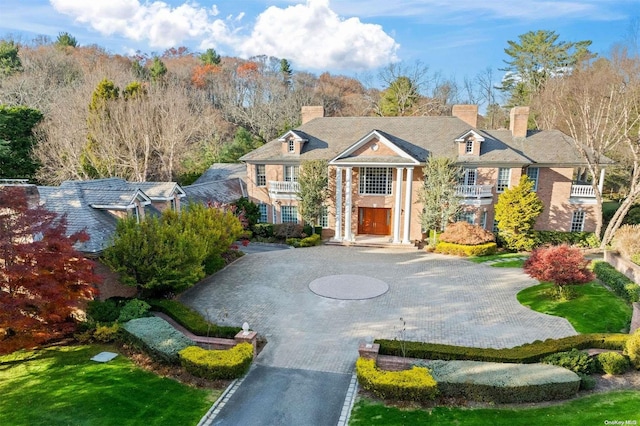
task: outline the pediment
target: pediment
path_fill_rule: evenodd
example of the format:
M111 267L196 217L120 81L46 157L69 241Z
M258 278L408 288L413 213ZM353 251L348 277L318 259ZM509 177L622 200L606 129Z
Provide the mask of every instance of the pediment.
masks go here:
M415 158L395 143L381 132L373 130L350 146L331 160L330 163L344 163L349 160L360 162L370 159L375 162L378 159L384 159L385 162L396 162L400 164L413 164L417 165L421 162Z

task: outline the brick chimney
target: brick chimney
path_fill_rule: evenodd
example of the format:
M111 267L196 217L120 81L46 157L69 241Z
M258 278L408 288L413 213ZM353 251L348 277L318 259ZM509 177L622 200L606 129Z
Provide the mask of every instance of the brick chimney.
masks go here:
M477 128L478 107L477 105L465 104L461 105L454 105L452 108L452 115L467 123L472 127Z
M304 124L316 118L320 118L324 117L324 106L302 106L301 112L302 122L301 124Z
M527 131L529 114L530 108L527 106L522 106L518 107L513 107L510 112L510 129L513 137L519 137L523 138L527 136Z

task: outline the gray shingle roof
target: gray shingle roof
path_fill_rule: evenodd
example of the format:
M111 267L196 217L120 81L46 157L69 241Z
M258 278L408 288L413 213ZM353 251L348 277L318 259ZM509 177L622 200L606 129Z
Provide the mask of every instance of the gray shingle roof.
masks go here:
M243 180L239 178L231 178L231 179L212 181L185 186L184 189L187 195L186 198L187 202L197 202L206 203L210 202L231 203L243 197L246 197L246 192ZM242 165L245 170L246 172L246 166Z
M194 185L209 182L239 178L244 180L246 177L246 165L239 163L213 163L194 183Z
M375 130L422 163L430 156L457 158L460 163L525 165L535 163L550 165L572 166L584 163L572 145L572 139L558 130L530 132L527 138L514 138L509 130L499 130L483 131L476 129L456 117L325 117L312 120L295 130L298 134L303 134L308 140L299 156L294 156L283 154L280 141L276 139L245 155L240 160L252 163L280 163L297 162L313 159L332 159ZM458 147L455 139L472 129L485 138L479 156L458 156Z

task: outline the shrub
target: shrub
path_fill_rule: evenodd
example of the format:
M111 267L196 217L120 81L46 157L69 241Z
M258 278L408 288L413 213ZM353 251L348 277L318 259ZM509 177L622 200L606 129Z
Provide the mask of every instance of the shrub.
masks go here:
M591 390L595 388L596 386L596 380L590 375L579 373L578 375L580 378L580 390Z
M223 338L234 338L236 334L242 330L241 327L221 326L210 322L203 318L201 314L176 300L162 299L157 300L150 300L148 301L154 310L164 313L168 315L181 325L196 335Z
M640 301L640 286L634 283L625 275L617 270L607 262L600 261L594 263L594 267L593 269L597 278L610 288L615 294L630 302L635 302Z
M640 370L640 328L633 333L627 341L625 347L625 354L628 356L631 363L635 368Z
M617 375L625 373L630 367L629 360L628 358L616 352L603 352L605 353L598 354L596 358L596 363L599 370L612 375Z
M496 243L489 243L477 245L463 245L439 241L436 246L435 252L445 254L461 256L484 256L493 254L497 251L497 247Z
M118 323L114 323L111 325L98 325L92 335L94 340L100 342L106 343L111 342L117 339L120 331L120 326Z
M299 247L310 247L319 245L322 243L321 236L318 234L314 234L300 240Z
M94 300L89 302L87 308L87 315L96 322L105 323L110 323L116 321L120 314L120 309L117 302L111 298L104 301Z
M225 379L223 380L234 379L240 377L246 373L250 366L253 358L253 346L248 343L241 343L230 349L226 350L208 350L195 346L190 346L180 351L179 356L183 367L192 374L196 376L214 380Z
M446 229L439 237L440 241L461 245L477 245L495 242L495 235L479 226L470 224L468 222L460 221L447 225Z
M146 316L150 309L150 305L144 301L137 299L132 299L125 304L120 311L118 318L118 322L125 322L133 319L142 317Z
M274 225L269 223L260 223L253 226L253 233L254 237L259 238L270 238L274 236Z
M575 373L590 374L595 371L595 361L586 353L573 348L572 350L566 352L562 352L550 355L544 358L540 361L541 363L554 365L568 369Z
M469 400L503 403L516 403L545 401L570 398L576 394L580 385L580 378L574 373L555 366L536 364L515 364L491 363L472 361L421 361L416 365L424 365L431 369L431 374L437 382L441 395L446 397L461 398Z
M599 246L599 240L595 234L591 232L574 232L552 231L534 231L534 238L536 242L536 246L557 245L566 244L586 248L594 248Z
M179 360L178 352L189 346L193 346L194 342L175 329L168 323L162 319L157 317L148 317L146 318L140 318L129 321L123 325L123 329L126 330L134 342L139 343L155 358L170 363L177 363Z
M504 244L508 249L518 251L528 251L532 249L536 243L533 229L537 218L543 210L543 204L536 193L533 189L534 184L526 175L522 175L519 184L511 188L506 189L498 197L497 202L494 206L499 235Z
M292 223L283 223L279 224L273 225L273 235L277 238L284 240L288 238L303 238L303 226L298 224Z
M612 244L615 249L624 257L630 260L634 254L640 253L640 225L621 225L615 233Z
M285 242L286 244L296 248L299 247L300 247L300 243L301 239L299 238L287 238Z
M359 358L356 363L356 370L358 381L362 388L371 391L377 396L384 399L414 401L422 402L433 400L438 393L437 384L427 368L414 366L409 370L392 372L379 370L376 366L374 360L362 358Z
M583 254L579 249L571 247L565 244L564 245L538 248L534 250L524 264L524 271L533 278L543 281L554 283L558 287L561 297L563 287L567 285L577 285L586 283L593 280L595 276L588 267L591 260L585 259Z
M543 341L538 341L511 348L496 349L492 348L479 348L447 345L434 343L415 342L396 340L376 339L376 343L380 344L380 355L386 355L403 356L420 359L459 360L472 360L494 362L521 363L533 363L538 362L546 356L559 352L568 351L573 348L580 349L595 348L613 350L621 350L625 348L625 344L630 337L628 334L581 334L558 339L550 339ZM638 343L639 350L640 355L640 342Z

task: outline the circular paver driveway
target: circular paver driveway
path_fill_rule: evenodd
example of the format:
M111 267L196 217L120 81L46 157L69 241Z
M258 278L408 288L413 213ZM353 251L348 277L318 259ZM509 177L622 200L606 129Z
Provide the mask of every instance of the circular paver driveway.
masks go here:
M269 341L256 362L269 366L346 373L352 371L359 343L369 336L392 339L404 335L406 339L467 346L504 348L539 340L577 334L566 319L537 313L519 304L516 298L517 291L537 283L517 269L479 265L460 259L411 250L361 248L333 246L267 252L248 255L184 293L180 300L215 321L224 324L241 324L246 321ZM390 289L380 296L364 300L340 300L318 296L309 289L309 284L316 279L334 275L354 275L367 276L387 283Z

